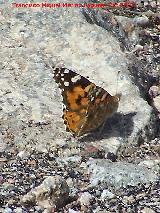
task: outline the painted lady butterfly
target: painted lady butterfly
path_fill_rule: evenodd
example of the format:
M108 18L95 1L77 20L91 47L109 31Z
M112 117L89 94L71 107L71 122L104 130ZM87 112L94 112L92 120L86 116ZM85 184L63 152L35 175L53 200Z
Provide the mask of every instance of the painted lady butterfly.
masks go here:
M112 96L105 90L101 87L97 86L84 77L66 68L57 67L53 69L54 74L54 78L60 89L62 93L64 106L63 115L64 122L66 126L66 130L70 132L75 136L80 136L93 130L97 128L106 121L106 119L112 116L117 110L119 103L120 95Z

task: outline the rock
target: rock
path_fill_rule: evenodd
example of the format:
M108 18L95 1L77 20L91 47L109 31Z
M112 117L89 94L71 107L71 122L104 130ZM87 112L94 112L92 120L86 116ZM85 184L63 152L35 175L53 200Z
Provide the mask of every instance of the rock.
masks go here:
M147 160L141 161L138 165L142 166L146 166L148 168L153 169L158 172L159 170L160 160L158 159L154 159L156 160Z
M21 151L16 155L22 159L27 159L30 155L30 153L24 150L22 151Z
M85 192L81 194L78 200L79 200L79 201L82 207L83 206L89 206L92 198L91 194L89 192Z
M133 19L133 23L136 25L145 27L143 26L146 26L148 23L149 25L149 21L148 17L144 16L142 17L136 17Z
M151 99L151 103L154 108L155 108L158 113L159 118L160 120L160 85L156 85L158 86L154 86L150 87L149 92L148 92Z
M153 99L153 103L158 112L160 113L160 95L158 96Z
M73 156L65 157L61 158L57 158L56 162L57 161L58 162L62 162L66 164L68 163L75 162L80 163L81 161L81 156L75 156L77 155Z
M1 134L0 137L0 149L2 153L3 151L7 150L7 144L5 143L4 142L1 137Z
M14 211L16 213L23 213L24 212L22 208L21 207L17 207Z
M122 201L125 205L129 205L135 202L135 200L133 196L132 195L130 196L124 196Z
M62 63L68 68L74 69L80 74L89 78L93 82L107 90L110 94L115 95L117 90L123 94L120 103L118 111L112 118L107 121L102 134L103 140L96 140L97 145L110 152L116 153L120 145L126 140L130 142L137 143L140 136L139 132L143 133L144 140L147 135L147 127L150 123L151 115L151 108L146 101L144 101L135 85L133 85L129 76L128 63L125 53L121 49L119 42L104 29L96 25L87 23L80 9L76 8L60 8L46 11L38 7L39 11L34 13L31 11L26 12L26 8L21 8L21 13L7 6L6 18L2 22L4 29L1 35L2 44L0 57L2 66L0 77L0 88L2 111L1 126L6 129L9 125L14 135L14 144L22 150L25 146L30 146L40 151L44 149L46 153L49 148L56 146L56 140L60 138L62 145L67 138L70 138L70 134L66 132L63 124L62 115L62 98L56 85L53 79L52 70L45 65L51 58L54 64ZM75 3L82 3L82 0L76 0ZM15 48L12 52L7 46ZM60 0L60 4L68 1ZM7 142L6 138L3 138L5 144ZM5 92L10 90L10 94ZM118 78L118 71L120 74Z
M68 186L66 182L62 177L58 176L52 176L54 177L49 177L45 179L41 185L30 191L30 192L23 196L22 200L21 200L24 205L30 204L33 203L38 205L46 209L53 208L62 207L65 203L67 200L69 196L69 190Z
M88 161L90 177L90 180L91 186L95 186L99 183L101 183L105 185L109 185L113 186L117 188L131 186L136 186L141 183L143 183L156 182L158 179L158 175L151 170L144 166L137 165L131 164L133 163L121 162L110 162L106 160L102 160L98 159L100 160L92 160Z
M111 199L115 197L115 195L111 192L109 190L105 189L104 191L103 189L100 199L103 201L107 199Z
M0 175L0 186L4 181L4 180L3 176Z
M134 26L132 17L126 18L126 32L120 30L121 23L112 13L108 14L109 22L106 18L107 13L102 17L98 10L90 10L95 14L90 22L84 17L83 8L22 8L18 9L12 7L10 1L3 1L0 13L1 28L0 39L1 43L0 60L0 143L2 171L0 198L2 206L0 212L16 212L17 207L21 208L20 198L25 194L22 199L25 205L30 204L30 206L22 207L24 212L53 212L64 206L64 211L77 212L80 208L87 212L110 212L117 212L121 206L120 212L128 212L141 211L144 206L151 206L156 212L158 201L158 184L154 184L158 174L153 172L153 167L158 165L151 162L144 162L138 165L117 162L113 163L103 160L96 164L92 163L87 167L86 162L89 157L81 155L82 147L87 152L84 141L88 144L92 143L98 151L94 158L103 158L108 157L114 161L119 160L119 155L116 159L117 150L127 144L133 143L138 150L134 156L134 149L132 156L128 155L122 156L127 161L135 162L150 159L154 154L151 139L155 136L159 139L153 132L157 130L154 121L152 108L145 99L148 95L149 89L158 78L158 62L159 58L158 49L158 29L160 31L159 18L148 16L150 28L138 30L138 25L146 25L148 20L144 18L145 12L136 20L137 26ZM74 69L78 73L88 78L93 82L107 90L112 95L121 92L122 96L117 113L111 118L107 120L104 129L98 139L94 133L78 140L65 131L62 116L62 98L53 78L52 70L45 64L51 60L55 64L62 63L68 68ZM91 206L85 206L85 193L80 199L83 206L82 209L76 199L84 191L94 197L86 201ZM113 192L116 197L110 200L112 188L105 186L110 184L119 188ZM159 103L158 96L153 95L153 106L158 109ZM100 182L93 192L88 189L89 180L93 186ZM141 144L145 141L150 149L144 153ZM57 174L62 175L48 178L42 183L44 177ZM90 0L75 0L74 3L90 2ZM68 204L69 191L74 201ZM148 187L143 188L143 183L151 181ZM136 200L136 206L126 204L134 202L133 196ZM22 150L29 150L30 156L26 155ZM65 3L69 0L59 0L60 3ZM137 16L141 11L135 14L133 9L133 15ZM138 198L139 190L142 194ZM142 186L137 186L142 181ZM119 190L120 186L126 187ZM63 180L62 176L69 180ZM136 186L132 188L130 184ZM28 189L33 189L28 193ZM157 155L152 159L156 159Z
M6 213L12 213L12 209L8 207L4 209L3 212Z
M93 213L110 213L110 211L104 210L100 208L102 207L98 206L97 208L93 210Z
M144 207L141 211L141 213L157 213L155 211L150 208L145 207L145 209Z
M59 146L60 147L62 147L66 145L66 141L61 139L56 139L55 142L55 144Z
M80 213L80 211L76 211L72 209L69 208L69 213Z
M150 87L149 92L149 94L151 98L152 99L160 95L160 85L158 86L154 86Z

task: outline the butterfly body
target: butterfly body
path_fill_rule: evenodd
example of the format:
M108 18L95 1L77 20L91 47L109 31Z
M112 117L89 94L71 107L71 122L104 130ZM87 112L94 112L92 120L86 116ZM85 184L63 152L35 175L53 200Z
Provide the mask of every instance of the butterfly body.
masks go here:
M64 108L63 113L64 124L66 125L66 130L70 132L76 136L80 136L93 130L97 128L106 121L106 119L110 117L117 111L119 103L119 95L115 96L111 96L107 91L91 82L86 78L82 76L71 70L64 68L57 67L53 69L53 71L55 80L62 92Z

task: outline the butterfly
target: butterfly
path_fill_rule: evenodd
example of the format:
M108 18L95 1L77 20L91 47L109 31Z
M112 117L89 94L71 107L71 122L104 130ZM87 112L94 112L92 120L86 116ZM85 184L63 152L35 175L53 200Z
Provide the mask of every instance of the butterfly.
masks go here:
M106 119L110 117L117 111L120 99L120 95L111 96L107 91L102 88L91 82L86 78L69 69L61 67L54 67L53 70L54 78L60 89L63 97L63 102L64 106L63 111L63 115L62 117L66 126L66 131L70 132L75 136L81 136L92 131L96 129L104 123Z

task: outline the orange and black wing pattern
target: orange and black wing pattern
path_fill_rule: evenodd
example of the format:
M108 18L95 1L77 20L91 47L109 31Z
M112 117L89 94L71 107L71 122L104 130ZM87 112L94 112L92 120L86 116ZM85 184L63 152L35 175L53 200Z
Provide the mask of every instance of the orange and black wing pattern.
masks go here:
M64 106L63 115L64 122L66 126L66 130L70 132L76 136L80 136L84 134L93 130L98 127L109 117L117 110L118 106L119 100L117 96L111 96L107 91L91 82L86 78L69 69L56 67L58 68L54 68L54 78L56 82L61 90L63 98L63 102Z
M54 78L56 82L61 90L63 98L64 109L63 110L63 116L64 122L66 126L66 130L71 132L72 134L77 135L82 127L86 120L87 109L89 105L88 93L91 88L95 87L95 84L91 83L88 79L78 74L71 70L64 68L55 68L54 71Z

